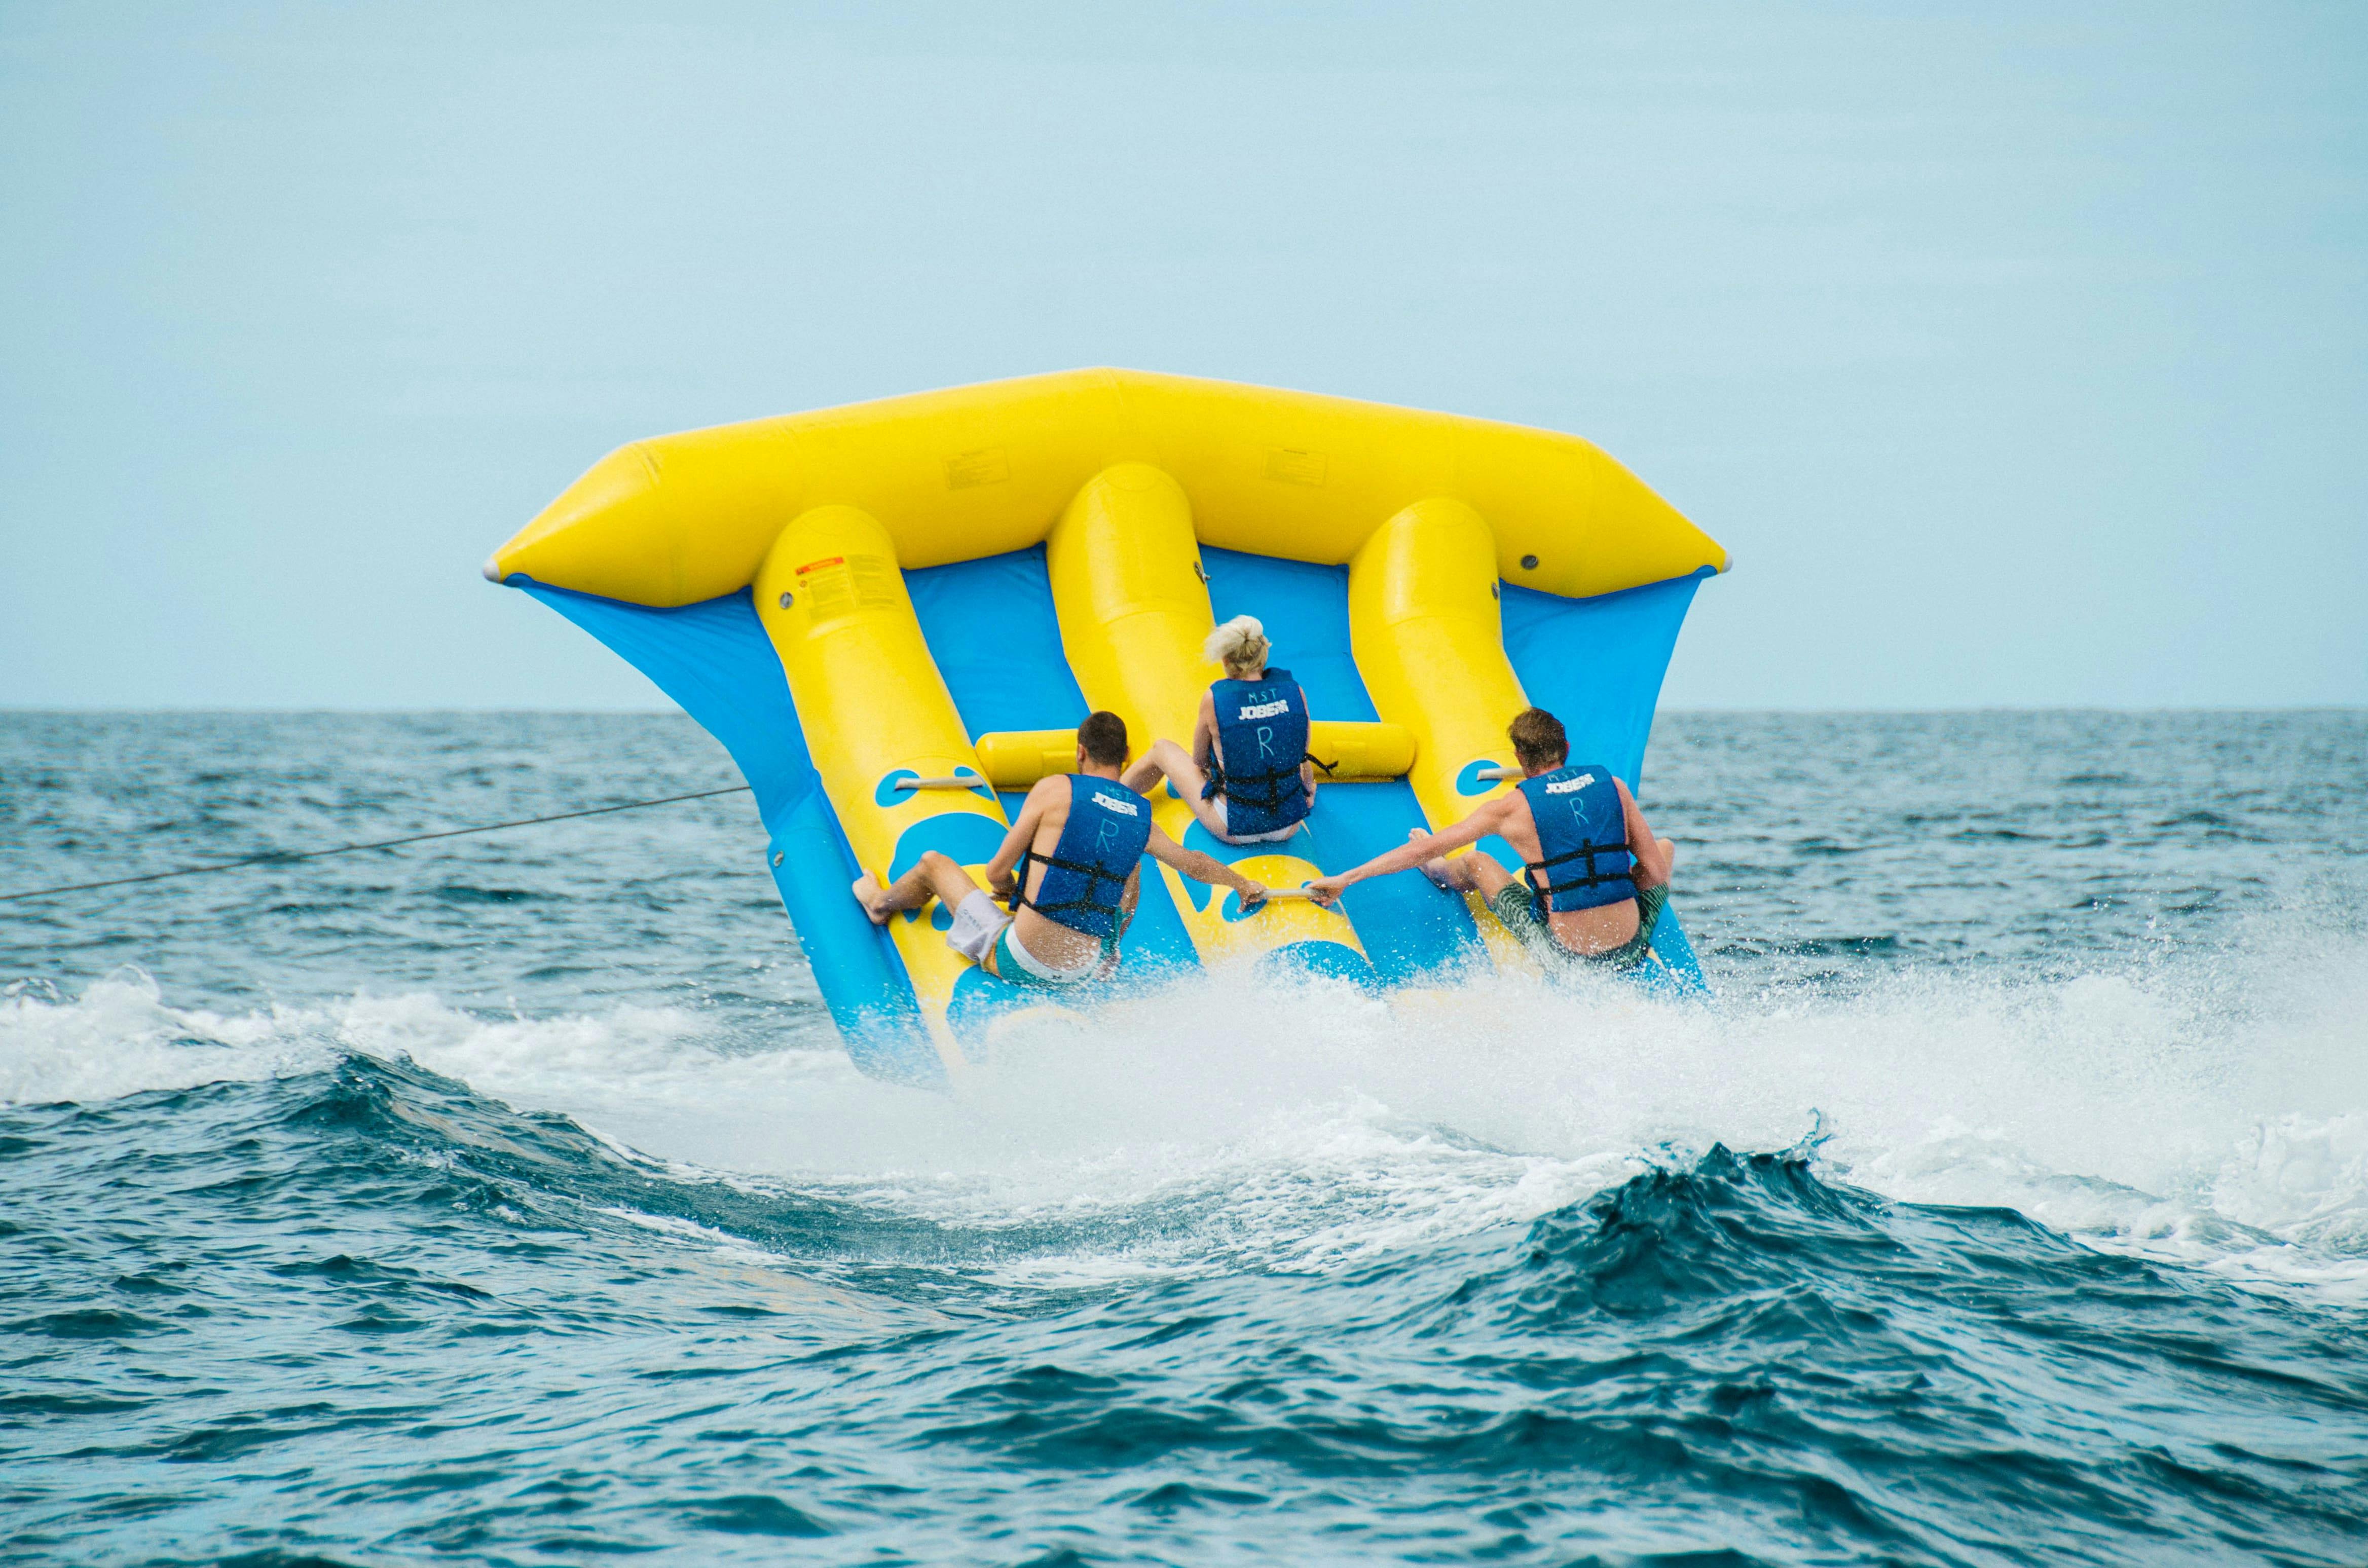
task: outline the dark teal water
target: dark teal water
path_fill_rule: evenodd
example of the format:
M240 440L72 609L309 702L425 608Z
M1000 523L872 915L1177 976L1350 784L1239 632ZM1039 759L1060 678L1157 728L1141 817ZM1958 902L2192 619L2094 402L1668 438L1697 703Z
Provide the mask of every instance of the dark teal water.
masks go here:
M1229 973L1120 1005L1090 1028L1043 1021L1011 1030L991 1071L951 1097L869 1084L845 1066L770 890L745 797L0 909L0 1531L10 1562L2362 1562L2368 1553L2368 717L2340 714L1666 717L1642 800L1680 847L1679 898L1722 998L1711 1010L1496 979L1395 999ZM637 718L64 716L0 715L0 891L731 783L723 756L684 722Z

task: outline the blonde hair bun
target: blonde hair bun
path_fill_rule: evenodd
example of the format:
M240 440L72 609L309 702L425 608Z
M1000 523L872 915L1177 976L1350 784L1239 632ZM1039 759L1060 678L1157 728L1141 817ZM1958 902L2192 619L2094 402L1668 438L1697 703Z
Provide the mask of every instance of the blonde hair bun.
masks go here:
M1244 614L1216 626L1203 643L1203 658L1231 669L1261 667L1265 663L1271 647L1261 622L1255 617Z

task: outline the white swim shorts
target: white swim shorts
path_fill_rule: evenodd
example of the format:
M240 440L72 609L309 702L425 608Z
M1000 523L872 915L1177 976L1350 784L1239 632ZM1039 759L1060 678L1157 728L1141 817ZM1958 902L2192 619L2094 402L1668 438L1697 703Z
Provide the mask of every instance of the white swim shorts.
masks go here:
M1217 835L1228 843L1237 845L1283 841L1300 832L1307 824L1304 818L1283 828L1258 835L1235 835L1230 833L1225 825L1229 820L1228 802L1225 796L1221 793L1204 803L1213 808L1213 814L1218 822Z
M957 908L946 939L947 945L981 967L1012 924L1014 917L985 891L972 892ZM1013 932L1003 943L1003 951L1036 980L1053 984L1070 984L1090 978L1104 963L1099 953L1081 966L1066 969L1044 962L1028 950Z

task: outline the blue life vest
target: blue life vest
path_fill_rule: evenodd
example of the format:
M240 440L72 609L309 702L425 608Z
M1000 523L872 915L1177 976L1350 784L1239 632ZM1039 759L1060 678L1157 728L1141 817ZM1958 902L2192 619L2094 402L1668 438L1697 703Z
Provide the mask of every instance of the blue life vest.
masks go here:
M1017 891L1010 901L1013 911L1029 906L1059 924L1108 943L1119 937L1122 894L1146 847L1152 826L1151 803L1144 797L1115 781L1070 773L1070 812L1051 855L1024 852L1018 869ZM1045 867L1045 874L1032 897L1026 892L1031 860Z
M1525 865L1527 879L1535 895L1552 912L1567 913L1634 899L1636 895L1623 811L1611 772L1601 764L1572 765L1524 781L1518 787L1529 804L1540 843L1541 859Z
M1287 670L1269 666L1258 680L1221 679L1211 687L1218 755L1212 757L1203 799L1222 793L1226 798L1229 835L1247 835L1277 832L1303 820L1310 810L1301 770L1308 756L1309 724L1304 693Z

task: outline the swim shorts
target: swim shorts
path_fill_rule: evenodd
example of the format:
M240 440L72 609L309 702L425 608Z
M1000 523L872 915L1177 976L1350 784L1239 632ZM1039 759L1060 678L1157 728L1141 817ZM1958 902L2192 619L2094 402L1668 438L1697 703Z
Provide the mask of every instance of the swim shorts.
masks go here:
M1218 824L1217 836L1232 846L1284 841L1298 834L1306 824L1305 817L1280 829L1261 834L1235 835L1228 831L1229 812L1227 798L1222 792L1208 801Z
M1094 978L1106 966L1107 949L1081 968L1067 971L1047 963L1029 952L1015 937L1013 916L983 890L969 893L957 909L946 939L948 946L984 969L989 954L993 952L997 977L1021 986L1048 989L1066 988Z
M1554 935L1539 897L1524 883L1516 880L1486 903L1488 909L1548 965L1559 963L1573 970L1601 968L1617 972L1635 969L1649 957L1651 939L1668 899L1667 884L1639 890L1637 895L1638 928L1634 937L1619 947L1590 954L1579 954L1564 946Z

